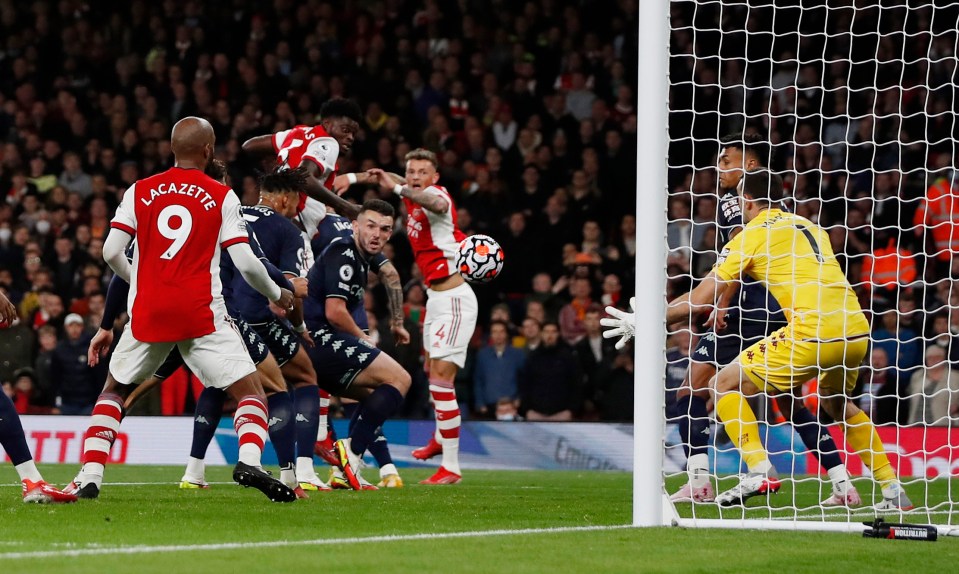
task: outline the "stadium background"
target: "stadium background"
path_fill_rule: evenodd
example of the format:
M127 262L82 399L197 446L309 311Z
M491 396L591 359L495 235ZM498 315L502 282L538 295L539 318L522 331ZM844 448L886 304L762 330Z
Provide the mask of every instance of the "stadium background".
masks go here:
M636 2L601 2L587 10L572 1L498 2L448 1L262 2L20 2L1 0L0 9L0 187L0 286L21 309L22 324L0 331L0 379L23 413L86 412L99 392L104 372L86 368L78 358L98 323L109 272L101 257L102 242L121 194L134 180L170 167L169 127L190 113L208 118L216 129L218 157L228 162L230 181L245 203L256 203L255 173L239 147L246 138L314 122L321 103L336 95L357 99L366 117L352 156L340 162L341 173L377 166L401 173L403 154L421 145L439 153L443 184L454 194L463 231L489 233L501 242L508 257L505 272L493 285L477 288L482 310L468 365L458 381L458 397L478 416L473 384L477 353L486 343L489 317L507 313L515 346L527 346L523 324L531 300L533 318L561 321L563 337L572 345L584 337L583 317L590 306L623 304L633 290L635 171ZM523 378L525 405L556 394L561 383L565 399L541 408L571 409L579 420L622 420L631 417L632 355L602 346L602 359L583 363L568 346L542 358L538 372L575 367L562 383L533 375ZM423 313L423 291L401 224L390 247L405 284L405 312L416 342ZM181 373L141 408L140 415L190 413L196 384ZM415 386L404 410L407 417L429 416L419 348L393 349L385 328L380 343L414 373ZM86 334L70 337L63 323L72 311L84 317ZM384 292L374 287L370 308L377 317L386 317ZM353 187L349 196L356 201L376 191Z

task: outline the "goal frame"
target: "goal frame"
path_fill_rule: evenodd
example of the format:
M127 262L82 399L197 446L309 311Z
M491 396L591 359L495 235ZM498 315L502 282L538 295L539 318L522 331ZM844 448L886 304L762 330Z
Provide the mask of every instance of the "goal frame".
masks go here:
M642 83L637 91L636 224L636 244L648 249L637 249L635 272L636 280L635 339L649 344L634 344L634 415L632 524L636 527L676 526L681 527L861 533L869 527L860 521L784 520L734 518L722 519L682 518L676 511L665 489L663 468L666 426L664 386L665 380L665 345L655 343L664 340L666 307L663 289L666 284L666 248L669 96L670 1L666 0L640 0L638 15L638 77ZM940 536L959 536L959 526L936 525Z

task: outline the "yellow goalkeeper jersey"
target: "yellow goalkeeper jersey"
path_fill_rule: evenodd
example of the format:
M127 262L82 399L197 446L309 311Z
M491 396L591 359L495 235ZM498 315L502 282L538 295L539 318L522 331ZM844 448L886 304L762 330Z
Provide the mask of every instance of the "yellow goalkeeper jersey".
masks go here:
M723 248L714 270L716 276L725 281L739 278L746 274L764 283L783 309L796 337L807 339L830 340L864 335L869 332L869 325L856 296L835 257L827 234L819 227L803 217L777 209L769 209L762 212L745 226L742 231Z

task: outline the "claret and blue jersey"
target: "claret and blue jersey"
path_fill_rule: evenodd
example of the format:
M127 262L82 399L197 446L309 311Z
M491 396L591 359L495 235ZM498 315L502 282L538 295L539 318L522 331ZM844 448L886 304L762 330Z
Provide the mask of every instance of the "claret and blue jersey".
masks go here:
M326 300L333 297L344 299L348 311L353 315L364 310L364 293L366 289L370 264L357 247L351 236L348 241L338 236L316 256L316 261L308 275L309 289L304 308L306 322L311 331L330 326L326 313Z

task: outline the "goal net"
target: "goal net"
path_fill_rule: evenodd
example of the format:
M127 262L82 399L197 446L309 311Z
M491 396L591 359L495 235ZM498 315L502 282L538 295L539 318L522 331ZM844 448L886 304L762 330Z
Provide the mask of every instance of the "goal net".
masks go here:
M667 121L663 144L640 145L640 174L646 165L665 173L652 181L667 190L651 234L668 248L637 273L662 273L665 258L665 296L670 300L697 286L712 269L724 239L734 227L724 187L716 162L727 161L725 169L742 169L745 155L782 177L786 198L784 208L821 227L870 324L869 343L855 387L845 398L874 420L883 449L913 508L875 509L885 501L882 488L841 428L824 410L816 378L795 388L792 409L765 393L748 401L758 421L760 437L782 486L778 492L724 508L715 502L667 502L661 520L686 525L858 531L877 515L889 521L940 525L941 534L959 534L959 491L959 257L959 177L956 172L957 30L959 3L928 3L867 0L821 3L790 1L674 0L659 14L641 2L640 35L650 56L639 69L643 85L651 86L668 76L668 116L650 112L641 142L659 138L657 121ZM665 426L660 493L673 495L688 482L687 454L701 451L689 433L708 433L706 452L708 481L716 495L736 485L748 468L709 400L701 417L680 389L696 362L723 359L701 351L704 338L755 334L756 304L735 296L727 329L710 335L705 313L662 329L662 316L640 316L638 341L652 318L665 344L665 384L655 399ZM824 467L840 461L862 501L850 507L838 479ZM662 288L637 293L659 313ZM668 57L657 58L656 37L668 42ZM666 153L643 165L644 149ZM838 487L845 504L829 505ZM648 427L637 419L637 443ZM639 108L656 106L654 86L652 95ZM803 408L812 417L789 422ZM637 380L637 394L642 396L645 380ZM764 318L775 310L760 306ZM708 353L722 354L718 343Z

